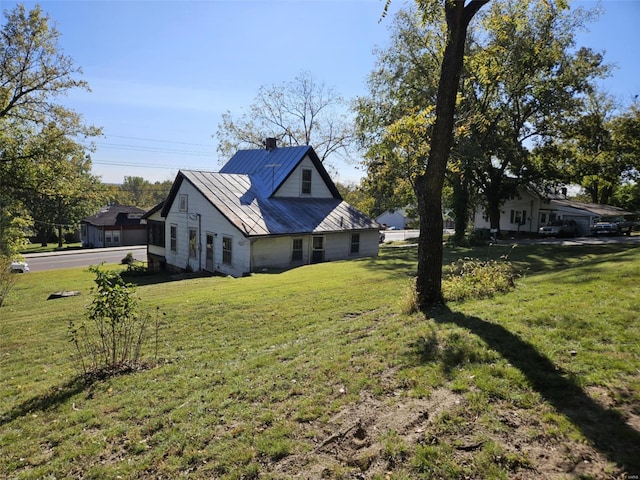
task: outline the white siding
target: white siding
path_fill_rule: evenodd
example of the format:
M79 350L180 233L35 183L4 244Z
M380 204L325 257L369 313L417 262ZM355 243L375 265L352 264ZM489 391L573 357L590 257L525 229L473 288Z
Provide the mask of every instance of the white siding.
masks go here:
M372 231L345 232L322 234L311 234L270 238L260 238L252 239L252 270L258 272L263 269L276 268L288 268L311 263L312 237L317 236L324 237L324 261L331 261L365 257L377 257L379 247L379 233L376 229ZM303 238L303 256L302 260L291 261L293 238ZM357 253L351 253L351 245L352 233L358 233L360 237L360 247Z
M515 198L507 200L501 207L500 226L500 231L537 232L539 227L539 208L540 200L527 192L520 192L522 198ZM474 228L490 228L490 224L488 220L488 214L485 213L482 208L478 208L475 213L474 224ZM511 211L518 212L525 212L525 219L524 224L512 223L511 216Z
M275 193L274 196L279 197L302 197L325 198L331 198L332 194L313 164L307 155ZM302 185L302 169L308 169L312 170L311 195L304 195L301 193Z
M166 233L165 246L167 264L172 265L180 269L190 268L194 271L204 270L206 258L205 245L207 232L214 233L214 269L219 272L238 277L250 271L250 242L242 233L228 222L226 218L205 199L186 179L182 183L175 201L171 206L166 218ZM223 237L232 237L232 265L224 264L222 247ZM189 232L192 228L199 232L196 258L189 258ZM173 252L171 248L170 229L171 225L177 225L177 251ZM179 194L188 194L188 212L179 212Z

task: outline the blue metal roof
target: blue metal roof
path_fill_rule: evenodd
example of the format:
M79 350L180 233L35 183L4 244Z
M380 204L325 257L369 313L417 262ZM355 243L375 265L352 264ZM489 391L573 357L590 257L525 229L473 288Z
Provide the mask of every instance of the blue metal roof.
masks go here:
M339 193L312 147L308 146L281 147L270 149L262 149L240 150L220 169L220 173L237 174L243 174L250 175L253 179L257 178L261 181L254 181L254 188L260 188L259 195L265 197L271 197L286 180L302 160L308 155L335 198L341 198Z

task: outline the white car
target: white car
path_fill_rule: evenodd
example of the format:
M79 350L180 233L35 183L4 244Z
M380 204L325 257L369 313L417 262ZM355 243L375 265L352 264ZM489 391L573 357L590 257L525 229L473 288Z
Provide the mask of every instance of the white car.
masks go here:
M13 261L10 268L11 272L22 273L26 273L30 271L29 267L27 263L28 262L20 261Z

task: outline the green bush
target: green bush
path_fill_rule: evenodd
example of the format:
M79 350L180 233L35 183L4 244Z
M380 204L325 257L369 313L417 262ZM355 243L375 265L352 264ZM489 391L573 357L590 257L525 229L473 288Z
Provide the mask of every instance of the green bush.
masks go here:
M477 299L490 297L498 293L505 293L515 288L515 274L512 264L505 258L498 260L482 260L471 258L466 258L458 260L450 265L448 274L443 278L442 287L443 297L448 301L460 301L468 299Z
M125 257L121 260L121 264L125 265L129 265L135 262L135 260L132 252L128 252Z
M141 348L147 332L148 316L140 316L134 286L124 281L118 272L100 270L100 267L90 267L90 271L96 274L95 282L97 286L92 291L94 298L87 311L87 320L79 325L70 320L69 333L78 355L77 360L84 375L103 377L137 369L143 366L140 360ZM156 321L156 338L158 330Z

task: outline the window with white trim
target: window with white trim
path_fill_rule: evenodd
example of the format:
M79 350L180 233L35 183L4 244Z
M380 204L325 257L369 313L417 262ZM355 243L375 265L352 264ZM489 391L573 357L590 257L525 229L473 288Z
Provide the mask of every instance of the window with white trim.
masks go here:
M360 241L360 235L359 233L355 233L351 235L351 244L350 253L353 254L359 253Z
M170 250L174 252L177 252L177 225L171 225L170 228Z
M222 260L224 264L232 265L232 238L225 236L222 240Z
M188 195L186 194L180 194L179 197L179 211L182 212L187 212L188 210Z
M306 195L310 195L312 191L312 169L302 169L302 174L301 193Z
M312 240L312 263L324 262L324 256L325 252L324 247L324 236L314 236Z
M513 224L520 225L524 225L526 222L526 210L511 210L510 215L510 223Z
M301 238L294 238L292 242L292 255L291 257L292 261L302 261L303 259L303 239Z

